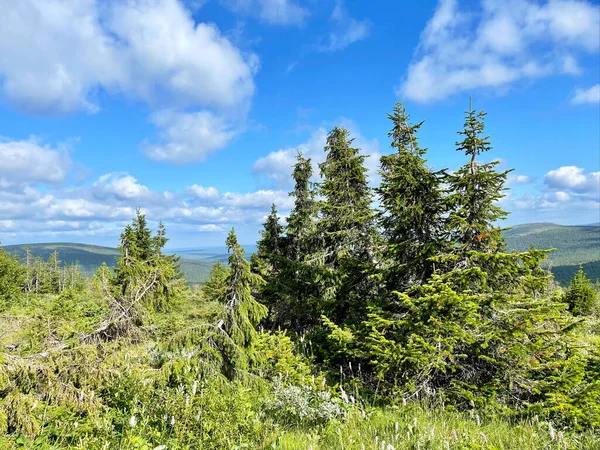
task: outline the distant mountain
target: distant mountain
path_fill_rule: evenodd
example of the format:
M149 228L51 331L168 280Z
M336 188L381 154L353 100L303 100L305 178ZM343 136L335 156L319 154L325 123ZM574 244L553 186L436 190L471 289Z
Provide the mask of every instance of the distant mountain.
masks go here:
M550 253L545 263L551 269L559 283L566 285L582 264L589 278L600 279L600 225L576 226L563 226L551 223L531 223L516 226L505 232L505 236L508 250L525 251L532 245L540 249L556 248L554 252ZM51 253L58 250L60 260L70 264L78 261L84 273L90 276L104 262L110 266L115 264L119 251L115 248L73 243L46 243L44 244L29 244L32 254L47 259ZM228 256L227 250L224 246L172 249L168 253L181 256L181 268L189 283L202 283L206 281L212 265L218 261L226 264ZM24 258L26 244L3 246L6 251ZM256 250L256 245L248 245L244 247L248 259Z
M82 271L85 275L91 276L103 262L110 266L115 266L119 254L119 250L115 248L92 245L73 243L43 243L39 244L32 244L10 245L2 247L10 254L17 254L22 262L25 260L25 248L29 246L32 256L47 259L54 251L58 252L60 260L68 264L79 263ZM212 266L217 260L226 262L227 256L225 252L225 259L212 254L212 259L207 259L190 257L178 252L181 257L180 265L186 279L190 283L204 283L208 278L209 273Z
M549 254L545 262L551 269L557 281L563 285L567 284L581 264L588 277L595 280L600 278L600 225L572 226L563 226L551 223L531 223L516 226L505 232L506 241L508 250L523 251L529 249L531 245L539 249L557 249Z

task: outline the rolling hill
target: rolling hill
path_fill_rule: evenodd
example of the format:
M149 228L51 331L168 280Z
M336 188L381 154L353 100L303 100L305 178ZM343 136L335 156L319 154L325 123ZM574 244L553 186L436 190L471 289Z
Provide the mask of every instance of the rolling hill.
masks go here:
M594 280L600 278L600 225L572 226L563 226L551 223L530 223L516 226L505 232L508 250L525 251L533 244L536 248L545 249L555 248L554 252L550 253L545 264L550 267L559 283L566 285L582 264L588 277ZM114 265L119 254L116 248L74 243L29 244L33 255L47 259L51 253L58 250L60 259L69 264L78 261L84 273L90 276L104 262L110 266ZM228 256L226 248L222 246L196 248L176 249L169 252L181 256L181 268L189 283L205 283L212 266L217 261L225 263ZM24 258L26 244L3 246L6 251ZM244 246L247 257L256 251L256 246Z
M593 280L600 279L600 225L574 226L563 226L551 223L532 223L516 226L505 232L508 250L523 251L529 249L530 245L540 249L556 249L549 254L545 263L553 272L557 281L563 285L567 284L581 264L588 277Z
M68 264L79 263L83 273L88 276L92 275L103 262L112 267L116 263L119 253L118 249L109 247L74 243L42 243L28 245L33 256L47 259L54 251L58 252L60 260ZM181 256L180 265L186 279L190 283L203 283L207 280L212 265L217 261L226 262L227 256L226 250L224 256L222 252L210 253L210 258L192 257L186 257L180 253L176 253ZM27 244L11 245L2 247L9 253L18 255L22 262L25 257L25 250Z

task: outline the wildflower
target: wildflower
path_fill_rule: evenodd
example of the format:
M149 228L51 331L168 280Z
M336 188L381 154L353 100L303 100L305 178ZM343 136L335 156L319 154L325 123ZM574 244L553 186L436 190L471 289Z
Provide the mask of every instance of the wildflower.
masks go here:
M326 379L327 378L323 377L322 382L322 388L324 389L326 385Z
M312 444L311 446L310 444L307 450L313 450Z
M362 415L363 419L366 418L366 414L365 410L361 410Z
M482 432L480 432L480 435L483 439L485 443L488 443L488 440L486 435Z
M350 402L349 401L349 399L347 395L342 386L340 386L341 396L342 400L346 403Z
M186 395L185 400L185 407L188 408L189 406L189 396Z
M74 422L73 426L74 424L74 428L77 428L79 424L77 423L79 422Z
M446 450L450 450L450 446L448 441L445 441Z
M390 443L388 443L386 450L395 450L395 447Z
M481 420L479 415L476 415L476 419L478 427L479 426L481 426Z
M196 394L197 390L197 385L198 387L197 380L194 380L194 382L192 388L192 396L194 396Z
M418 427L417 426L417 419L415 416L413 420L414 428Z
M554 441L555 439L555 431L551 424L549 424L549 431L551 439L552 440Z
M396 435L397 434L399 429L399 425L397 421L396 420L394 427Z
M407 404L406 398L403 397L402 401L403 405L404 406L408 405Z
M129 421L129 424L131 428L133 428L135 427L137 423L137 419L135 415L132 415Z
M435 435L435 428L433 425L430 431L430 434L433 439Z
M351 395L350 398L350 402L354 405L356 401L355 400L354 396Z
M455 429L453 429L452 432L452 436L455 441L458 440L457 434Z
M562 431L559 431L557 435L558 441L561 442L562 442L564 438L563 433Z
M171 417L170 425L173 426L174 426L175 422L175 419L173 415Z

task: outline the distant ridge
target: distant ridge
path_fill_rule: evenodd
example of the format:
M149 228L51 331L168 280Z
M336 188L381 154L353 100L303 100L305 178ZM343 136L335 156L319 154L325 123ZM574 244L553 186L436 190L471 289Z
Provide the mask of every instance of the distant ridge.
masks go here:
M573 226L565 226L552 223L528 223L514 226L504 233L508 250L525 251L532 245L539 249L556 248L554 252L550 253L544 264L551 268L557 281L563 285L567 284L581 264L590 279L600 279L600 224ZM120 252L115 248L95 245L61 242L29 244L33 256L40 256L45 259L55 251L59 251L59 259L70 264L78 260L85 275L91 275L103 262L110 266L114 265ZM212 266L217 261L225 263L228 257L227 250L224 246L207 246L192 248L171 250L168 254L178 254L181 258L181 267L189 283L205 283ZM6 251L24 258L26 244L3 246ZM255 245L245 245L247 258L257 250Z
M515 226L504 233L508 250L525 251L532 245L539 249L557 249L549 254L544 264L550 267L557 281L563 285L567 284L577 270L582 266L590 279L600 279L600 225L589 225L565 226L552 223L529 223Z

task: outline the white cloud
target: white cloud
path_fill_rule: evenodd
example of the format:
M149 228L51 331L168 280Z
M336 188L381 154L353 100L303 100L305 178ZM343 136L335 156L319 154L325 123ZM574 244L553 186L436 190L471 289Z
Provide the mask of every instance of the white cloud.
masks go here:
M226 230L223 226L214 224L206 224L204 225L199 225L196 229L197 231L202 232L225 232Z
M365 19L361 20L356 19L350 16L342 0L337 0L331 16L331 21L333 22L332 29L329 35L319 47L319 50L325 52L332 52L344 49L354 43L367 38L370 32L371 25L370 21Z
M115 0L108 2L97 0L21 0L17 2L2 2L2 25L0 29L0 88L6 99L19 108L33 114L46 115L66 114L79 111L94 112L99 109L97 93L120 94L133 99L145 101L152 109L159 110L151 117L165 140L160 146L146 148L149 155L159 160L182 162L202 160L208 153L226 145L231 137L233 126L239 128L245 119L255 88L253 77L258 68L258 57L253 54L244 54L222 35L215 25L194 21L191 13L180 0ZM174 119L186 119L186 130L175 129ZM189 140L200 135L204 144L191 148Z
M600 104L600 84L597 84L587 89L577 89L571 101L574 104Z
M225 146L239 132L223 118L207 111L202 111L194 113L182 113L171 110L163 110L152 115L152 121L160 130L161 144L147 144L143 146L144 153L151 159L158 161L166 161L178 164L203 161L211 153Z
M512 174L512 173L508 175L507 182L506 184L510 186L511 185L515 185L526 184L532 182L532 178L530 176L519 174Z
M526 0L483 0L480 11L462 11L457 0L440 0L434 14L422 32L418 48L408 69L406 77L397 89L397 95L423 102L442 99L456 93L482 88L506 89L520 79L533 79L558 73L576 74L580 71L574 52L597 52L600 45L600 7L583 0L551 0L542 4Z
M24 141L0 141L0 186L4 185L6 187L13 184L30 183L56 183L65 179L72 165L67 148L64 144L54 148L40 145L35 138Z
M101 176L93 185L93 187L101 197L107 194L118 198L131 200L138 199L148 196L150 193L150 189L146 186L139 184L136 178L128 174L122 173L111 173Z
M234 226L249 230L259 229L273 202L284 216L293 205L293 199L284 190L260 190L253 192L220 192L216 187L195 185L189 186L180 193L153 190L142 184L133 176L127 173L109 173L99 177L89 185L75 188L52 187L40 189L25 185L11 190L0 188L0 230L4 237L33 236L112 236L116 238L124 225L130 221L138 206L151 222L164 221L169 229L180 229L187 233L198 232L221 232Z
M597 196L600 195L600 172L585 173L585 169L574 166L561 166L563 167L547 172L545 176L545 183L550 189L565 190L570 190L576 193L585 194L589 194Z
M225 5L234 11L256 16L262 21L269 24L278 25L290 25L297 26L303 24L308 15L308 11L293 0L221 0Z
M326 143L327 133L326 129L321 127L312 132L308 140L296 146L284 148L270 153L266 156L259 159L253 164L253 172L272 181L278 187L289 189L293 187L293 181L292 174L298 152L302 153L305 158L311 158L313 165L314 180L319 179L319 171L318 164L324 161L326 156L324 149ZM359 148L362 155L366 155L365 165L368 170L369 183L377 185L379 178L378 170L380 157L379 144L376 139L369 140L364 137L355 122L341 117L338 122L350 131L350 135L355 138L353 145Z

